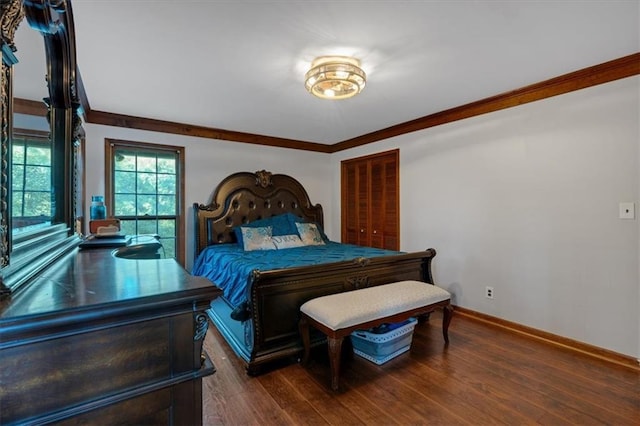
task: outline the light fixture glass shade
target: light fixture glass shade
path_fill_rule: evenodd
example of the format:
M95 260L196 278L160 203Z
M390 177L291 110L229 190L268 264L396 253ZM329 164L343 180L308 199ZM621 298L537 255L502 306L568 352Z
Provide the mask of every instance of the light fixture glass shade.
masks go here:
M360 67L359 61L353 58L340 56L317 57L311 64L311 69L305 74L305 87L312 94L320 98L327 99L345 99L354 96L362 91L366 83L366 74Z

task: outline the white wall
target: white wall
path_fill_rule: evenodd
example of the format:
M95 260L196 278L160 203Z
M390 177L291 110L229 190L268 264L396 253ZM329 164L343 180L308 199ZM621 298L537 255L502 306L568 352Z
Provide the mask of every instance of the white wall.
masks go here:
M636 76L533 103L405 135L333 155L333 235L340 235L340 160L399 147L401 176L401 249L409 252L434 246L438 253L433 263L436 282L454 293L454 303L460 306L631 356L640 357L640 309L639 251L640 235L638 220L618 220L618 202L633 201L639 210L640 77ZM491 300L484 297L485 286L495 287L495 298Z
M190 271L193 261L193 203L208 203L217 184L228 175L240 171L253 172L264 169L276 173L290 174L300 180L309 193L312 202L321 204L326 211L333 210L333 196L332 189L326 178L330 175L329 155L303 151L221 141L98 125L85 124L86 138L86 192L88 201L92 195L104 194L105 189L104 152L104 138L128 140L185 147L185 183L186 246L186 268Z

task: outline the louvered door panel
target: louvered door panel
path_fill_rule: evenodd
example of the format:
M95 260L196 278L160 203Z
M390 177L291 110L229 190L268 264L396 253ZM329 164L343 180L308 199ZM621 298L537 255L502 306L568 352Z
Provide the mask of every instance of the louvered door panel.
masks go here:
M358 198L354 195L357 194L357 169L356 164L351 163L342 165L342 241L344 243L357 244L359 233L357 209Z
M356 164L357 172L357 192L356 190L357 203L358 238L355 244L366 246L370 246L370 237L369 200L370 183L369 180L369 164L366 162Z
M382 248L393 250L399 250L399 175L397 157L391 160L387 159L384 164L384 186L385 190L384 203L384 218L383 222L384 232L384 241Z
M377 160L373 160L369 162L371 163L370 186L371 190L369 199L371 224L370 235L370 246L378 248L383 248L384 244L385 218L385 172L384 161Z
M342 162L342 242L395 250L399 250L399 175L398 150L392 151Z

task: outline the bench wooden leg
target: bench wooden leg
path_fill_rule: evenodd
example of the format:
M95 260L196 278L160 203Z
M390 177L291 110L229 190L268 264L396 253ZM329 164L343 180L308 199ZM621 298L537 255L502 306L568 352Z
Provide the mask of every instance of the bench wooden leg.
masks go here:
M339 382L340 363L341 355L341 351L343 339L342 337L338 338L327 336L329 356L331 375L331 386L334 391L338 390Z
M302 338L303 345L304 349L304 353L302 361L302 366L308 366L309 361L310 357L310 336L309 325L306 316L303 315L299 323L299 331Z
M450 305L446 305L443 309L443 319L442 326L443 336L446 344L450 343L449 342L448 331L449 324L450 324L453 312L453 307Z

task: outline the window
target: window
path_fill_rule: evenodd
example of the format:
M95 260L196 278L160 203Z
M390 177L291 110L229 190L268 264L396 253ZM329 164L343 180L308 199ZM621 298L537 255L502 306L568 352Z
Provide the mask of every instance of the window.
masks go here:
M138 235L155 234L159 235L164 249L164 258L175 258L184 266L184 221L182 217L183 193L184 147L178 147L107 139L105 147L107 194L107 208L109 216L120 219L122 233L129 235Z
M42 228L51 224L52 200L51 145L47 134L42 134L38 132L14 129L14 135L11 146L12 150L11 162L12 178L12 197L11 201L12 219L12 229L14 238L25 232L35 229Z

